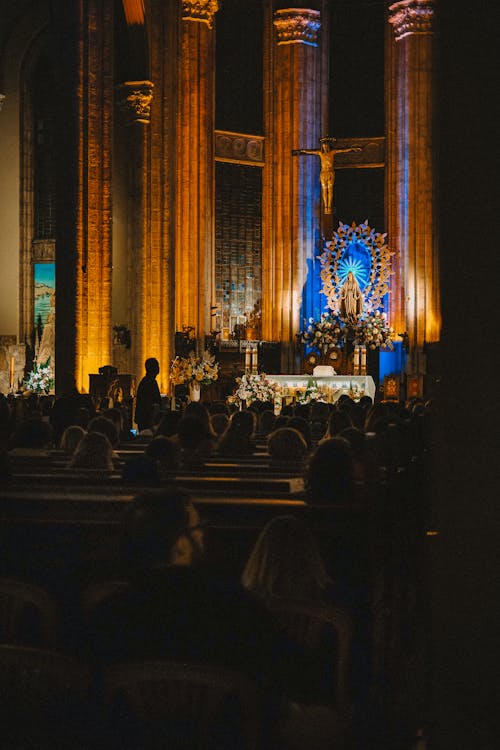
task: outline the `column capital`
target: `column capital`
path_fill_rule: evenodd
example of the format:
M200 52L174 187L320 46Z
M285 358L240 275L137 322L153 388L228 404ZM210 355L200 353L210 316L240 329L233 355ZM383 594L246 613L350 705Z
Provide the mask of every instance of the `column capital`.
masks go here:
M124 83L117 87L119 98L118 105L126 114L128 124L135 123L149 124L150 120L150 107L153 95L154 84L149 81L132 81Z
M277 31L278 45L299 43L317 47L318 45L319 30L321 26L320 11L311 9L299 8L289 8L275 11L274 18L274 24Z
M206 23L210 30L213 26L215 13L219 10L219 4L218 0L182 0L182 20L187 21L192 21Z
M401 0L394 3L389 6L389 16L388 21L392 24L396 41L397 41L409 35L424 34L433 34L433 23L435 11L435 0Z

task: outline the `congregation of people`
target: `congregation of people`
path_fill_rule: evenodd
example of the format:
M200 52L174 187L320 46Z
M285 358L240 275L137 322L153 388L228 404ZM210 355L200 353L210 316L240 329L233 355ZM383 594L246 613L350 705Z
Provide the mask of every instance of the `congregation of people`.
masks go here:
M366 396L357 401L344 394L334 403L288 403L276 415L272 404L255 402L243 409L222 401L187 402L178 410L157 399L154 366L148 388L154 408L140 410L140 425L129 403L113 405L108 398L94 399L70 386L61 396L0 397L0 483L9 488L29 477L32 458L49 472L56 462L58 472L103 489L114 484L131 490L133 497L122 513L114 567L91 580L80 572L72 578L71 614L67 616L57 648L84 663L91 676L91 697L76 723L81 746L156 747L154 738L130 708L115 704L103 709L103 676L112 664L136 660L204 663L238 671L256 687L259 697L260 733L255 747L282 750L330 747L339 731L340 696L333 689L336 669L348 669L349 741L353 750L376 747L370 696L377 667L375 609L380 581L370 568L378 559L370 551L357 549L349 535L329 547L328 530L338 508L357 511L353 518L373 518L379 509L381 488L398 484L398 475L415 476L431 446L432 405L418 398L410 402L374 402ZM209 565L210 529L201 506L182 482L187 476L205 478L210 467L220 473L225 462L256 482L266 477L292 477L300 480L299 489L290 493L290 501L299 502L300 513L286 503L256 529L242 559L227 559L217 570ZM339 667L341 625L319 632L313 648L297 641L276 616L276 601L300 602L346 618L349 632L347 666ZM206 747L238 747L239 715L232 704L225 705ZM192 728L170 715L167 727L175 747L192 747L187 738ZM25 634L25 644L39 646L39 632L29 619ZM361 558L362 576L350 575ZM77 744L72 726L70 743ZM11 570L0 574L12 578Z

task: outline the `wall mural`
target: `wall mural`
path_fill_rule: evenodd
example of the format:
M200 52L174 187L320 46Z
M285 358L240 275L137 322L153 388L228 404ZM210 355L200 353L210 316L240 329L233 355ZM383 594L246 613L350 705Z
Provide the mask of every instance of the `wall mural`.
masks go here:
M35 359L37 363L44 364L50 359L52 366L54 365L55 345L55 262L47 263L34 263L34 316L35 338Z

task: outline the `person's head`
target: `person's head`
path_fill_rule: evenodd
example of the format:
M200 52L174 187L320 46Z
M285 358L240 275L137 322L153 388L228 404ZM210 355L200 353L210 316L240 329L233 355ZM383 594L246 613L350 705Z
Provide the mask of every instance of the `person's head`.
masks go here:
M228 428L234 434L245 435L243 436L251 437L254 432L256 424L256 416L254 412L247 410L234 412L231 416Z
M288 415L284 414L280 414L275 417L274 428L274 430L280 429L286 427L284 426L288 426L289 421L291 417Z
M160 371L159 361L155 358L148 358L145 362L145 366L146 374L151 377L156 378Z
M117 447L119 440L119 432L114 422L110 419L104 416L96 416L89 421L87 428L88 433L92 433L96 432L106 436L113 447Z
M267 523L261 532L245 566L242 576L242 586L264 598L276 596L309 599L318 599L330 581L315 539L307 525L301 520L293 516L278 516Z
M228 425L229 421L229 417L226 413L218 412L211 415L211 425L213 430L218 437L223 434Z
M108 438L102 432L88 432L80 441L69 464L70 468L91 469L109 471L113 470L113 448Z
M135 497L125 514L124 525L123 553L126 560L136 570L147 571L160 565L192 565L199 561L203 554L203 531L198 513L194 506L188 493L180 488L168 487L168 488L145 490Z
M119 436L123 429L123 417L122 413L119 408L113 407L108 409L104 412L103 416L108 419L114 423L118 432Z
M270 409L265 409L260 415L258 424L259 432L264 435L268 435L274 428L276 419L274 412Z
M163 413L156 429L156 435L170 437L177 434L178 425L182 415L180 411L174 411L170 410Z
M80 425L71 425L65 429L62 435L59 448L69 455L73 455L81 439L85 436L86 432Z
M193 402L188 403L184 411L184 417L191 416L196 417L203 425L204 433L204 437L215 438L216 436L211 424L209 411L204 403L192 401Z
M144 452L149 459L153 460L159 469L168 470L179 468L179 452L177 444L167 437L163 435L157 435L149 442Z
M305 483L306 495L308 503L316 505L332 504L348 502L352 499L353 465L352 449L348 441L341 437L334 437L322 441L316 448L310 458L305 474Z
M250 455L253 451L253 440L257 417L255 412L247 410L233 412L231 416L228 425L226 429L217 442L217 450L220 454L245 456Z
M367 409L371 407L373 403L373 399L369 396L365 394L365 395L361 396L361 397L358 403L364 409L365 413Z
M301 433L296 429L288 427L284 427L276 430L269 435L267 443L269 454L272 460L280 462L294 463L303 461L308 452L308 447L305 439Z
M300 403L296 405L294 411L294 416L302 418L309 422L311 415L311 403Z
M319 401L313 401L311 404L311 408L310 417L311 421L320 420L324 420L328 419L330 409L329 408L329 404Z
M361 458L365 455L366 449L366 435L364 431L352 426L344 429L339 433L339 437L345 438L351 446L354 458Z
M201 447L206 437L203 422L199 417L187 414L189 415L183 417L179 422L177 435L178 433L179 442L182 450L191 451L198 449Z
M299 431L306 441L307 447L309 450L311 447L312 439L311 432L311 428L309 422L303 417L298 416L290 417L287 427L295 429Z
M80 426L85 430L86 430L91 419L90 410L85 407L80 407L75 411L74 423Z
M348 412L338 408L333 410L329 416L327 431L325 437L330 438L339 434L344 429L352 426L352 422Z

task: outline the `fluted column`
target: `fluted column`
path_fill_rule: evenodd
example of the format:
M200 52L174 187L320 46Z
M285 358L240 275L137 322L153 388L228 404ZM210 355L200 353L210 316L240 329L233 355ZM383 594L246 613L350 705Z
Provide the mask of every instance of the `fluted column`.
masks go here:
M403 0L389 5L389 19L395 38L389 42L389 91L390 95L388 140L390 161L388 191L389 208L388 225L392 245L399 255L393 288L403 287L404 298L394 302L394 322L397 326L405 324L409 336L410 350L408 368L410 372L425 372L424 344L439 341L441 324L435 194L434 136L433 132L435 67L433 34L435 6L434 0Z
M151 201L150 197L149 182L150 177L148 167L150 113L154 86L151 81L127 81L119 87L120 106L128 128L127 137L129 190L127 212L128 296L131 302L130 310L131 342L131 371L137 383L144 372L144 361L150 356L160 356L155 353L158 342L151 339L151 332L157 331L161 327L157 320L161 312L160 288L152 277L158 273L158 264L152 256L149 226Z
M292 149L317 146L319 138L325 132L326 107L322 106L324 97L323 52L320 43L321 13L304 7L276 10L273 16L274 34L267 53L266 92L266 165L264 171L263 235L263 337L282 341L282 372L295 372L297 367L296 335L301 327L301 317L308 317L303 305L307 297L306 285L312 283L311 264L318 253L317 244L320 228L319 158L292 158Z
M113 52L113 4L111 0L77 0L71 4L56 0L53 10L58 36L55 40L54 58L58 66L59 108L58 212L56 246L56 373L58 379L66 372L74 373L78 387L86 391L89 387L89 374L97 372L99 367L111 363L111 171L113 88L112 68Z
M177 114L176 127L176 228L175 251L175 328L180 331L183 325L194 325L197 338L203 343L203 338L210 328L210 308L213 298L213 255L214 251L213 202L214 169L213 146L215 115L214 95L215 79L215 14L218 9L218 0L182 0L178 65Z

